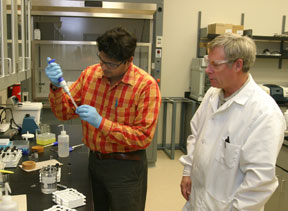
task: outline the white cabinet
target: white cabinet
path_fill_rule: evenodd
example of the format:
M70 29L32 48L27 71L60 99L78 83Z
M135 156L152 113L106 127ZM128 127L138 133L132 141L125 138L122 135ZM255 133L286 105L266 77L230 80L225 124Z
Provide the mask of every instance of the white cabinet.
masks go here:
M276 169L276 174L280 185L277 188L269 200L266 204L265 207L265 211L277 211L279 210L280 196L280 188L281 182L282 168L281 170L278 166Z
M30 77L31 75L31 29L30 16L31 4L30 0L8 0L4 1L1 1L0 5L1 13L0 17L1 21L1 39L0 43L1 48L0 61L1 66L0 71L0 90L1 90L9 86L22 81Z
M288 205L288 183L287 185L288 179L288 172L284 170L283 169L281 173L280 190L280 196L279 207L279 211L287 211Z
M288 147L287 147L283 145L279 154L277 161L276 175L277 175L279 183L279 185L274 193L265 206L265 211L287 211L288 203L288 161L287 163L288 157Z

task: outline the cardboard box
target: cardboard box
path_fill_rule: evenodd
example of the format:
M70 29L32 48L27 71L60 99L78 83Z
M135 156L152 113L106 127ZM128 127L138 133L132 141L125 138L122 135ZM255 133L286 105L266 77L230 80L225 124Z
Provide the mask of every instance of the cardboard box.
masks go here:
M243 35L244 30L244 26L242 25L233 25L232 28L232 33L239 34L239 35Z
M208 34L223 34L228 32L232 33L232 26L234 25L230 24L217 23L213 24L209 24L208 27Z

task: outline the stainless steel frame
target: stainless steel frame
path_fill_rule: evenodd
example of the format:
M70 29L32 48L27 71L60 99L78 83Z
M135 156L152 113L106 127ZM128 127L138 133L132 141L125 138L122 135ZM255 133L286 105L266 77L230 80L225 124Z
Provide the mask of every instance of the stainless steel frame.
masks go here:
M72 17L94 17L118 19L118 18L129 19L145 19L149 20L149 38L148 42L141 42L137 43L137 46L142 47L148 47L148 65L147 72L151 75L152 59L153 31L154 29L153 21L154 15L157 10L157 3L134 3L112 2L108 2L102 1L102 7L85 7L85 1L62 0L56 1L35 0L31 0L32 4L32 8L31 13L32 17L35 16L57 16L61 17L65 16ZM35 45L42 44L46 44L51 45L55 44L64 45L96 45L96 42L86 41L73 41L39 40L33 40L32 51L32 58L34 58L35 50L33 50ZM36 93L35 94L37 88L36 84L36 76L35 76L37 68L34 61L32 67L33 71L32 84L32 92L33 100L40 100Z
M11 5L12 24L12 72L8 73L11 74L15 74L17 70L19 65L19 61L18 36L18 19L17 6L17 2L12 0Z
M75 1L71 0L63 1L58 1L36 0L32 0L32 15L41 15L64 16L92 17L118 18L124 18L147 19L153 19L153 16L156 10L156 4L140 3L108 2L102 1L102 7L85 7L85 1Z
M186 150L186 137L184 137L185 131L185 118L188 104L191 104L195 111L196 104L197 102L187 98L175 97L164 97L163 99L162 97L163 113L163 124L164 124L162 128L162 141L161 145L157 148L160 149L164 151L171 160L174 160L175 154L175 149L180 149L183 153L187 153ZM167 110L168 104L172 104L172 109L171 132L171 137L170 144L167 144L167 136L166 138L167 132ZM180 123L179 133L180 135L179 140L179 144L180 145L176 146L176 131L176 123L177 111L176 113L177 108L177 104L181 104L181 110Z
M21 30L22 46L22 59L21 57L22 69L21 68L20 72L25 71L25 61L26 47L25 42L26 44L25 24L25 10L26 6L25 4L25 0L21 0Z

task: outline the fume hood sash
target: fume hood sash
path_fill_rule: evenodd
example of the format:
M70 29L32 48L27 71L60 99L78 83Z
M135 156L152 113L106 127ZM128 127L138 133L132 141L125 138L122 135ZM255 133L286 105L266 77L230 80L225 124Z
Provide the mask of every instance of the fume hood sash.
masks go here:
M150 3L138 3L116 2L108 2L102 1L102 7L85 7L85 1L72 1L60 0L56 1L38 0L32 0L32 8L31 15L64 16L92 17L117 18L125 18L148 19L153 19L153 16L157 9L156 4Z

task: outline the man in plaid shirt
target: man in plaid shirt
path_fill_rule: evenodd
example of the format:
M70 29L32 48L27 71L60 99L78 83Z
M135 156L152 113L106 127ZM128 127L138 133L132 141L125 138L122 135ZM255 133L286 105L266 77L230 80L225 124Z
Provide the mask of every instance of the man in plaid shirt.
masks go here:
M147 163L145 150L151 142L155 132L161 101L159 88L154 78L143 70L133 64L133 59L137 41L128 31L121 27L116 27L104 33L97 39L100 63L87 67L70 87L70 93L79 107L75 110L71 100L60 86L58 80L63 74L60 66L54 62L50 63L45 70L46 74L51 81L49 99L52 110L57 118L61 120L67 120L79 117L82 121L83 141L90 150L89 159L89 169L92 182L93 197L95 210L100 211L144 211L147 187Z

